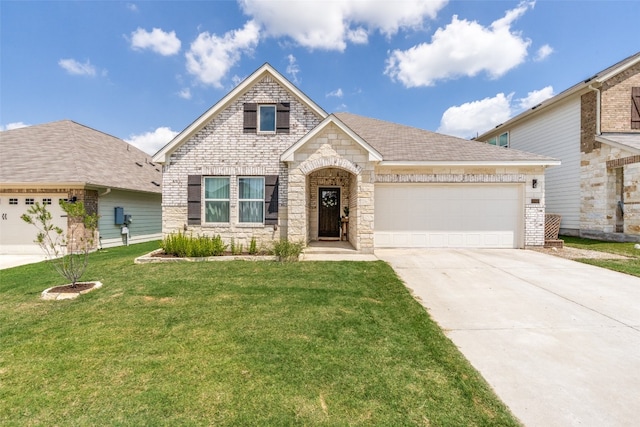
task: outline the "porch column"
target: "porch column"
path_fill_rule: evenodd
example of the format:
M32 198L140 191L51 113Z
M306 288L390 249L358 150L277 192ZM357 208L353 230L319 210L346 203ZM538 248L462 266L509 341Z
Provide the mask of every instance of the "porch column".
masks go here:
M369 174L360 174L355 177L357 180L357 244L357 249L364 253L373 253L374 249L374 183L370 182L370 178Z
M306 176L297 168L289 171L288 194L288 240L296 242L300 241L306 244L307 242L306 187Z

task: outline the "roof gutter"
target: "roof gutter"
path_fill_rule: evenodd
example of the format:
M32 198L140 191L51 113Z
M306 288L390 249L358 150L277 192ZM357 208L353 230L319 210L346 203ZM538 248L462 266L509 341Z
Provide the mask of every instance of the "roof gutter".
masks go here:
M431 166L443 166L447 167L464 166L499 166L503 167L526 166L557 166L561 165L561 160L549 159L547 160L527 160L505 161L383 161L379 163L379 166L397 167L398 166L412 166L416 167Z

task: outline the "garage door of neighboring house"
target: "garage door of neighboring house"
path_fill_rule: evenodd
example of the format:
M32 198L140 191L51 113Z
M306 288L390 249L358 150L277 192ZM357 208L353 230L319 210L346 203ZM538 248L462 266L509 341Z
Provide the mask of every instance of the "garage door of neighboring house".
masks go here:
M47 202L47 207L52 214L52 219L54 224L66 231L67 220L64 212L59 205L60 194L39 194L35 195L27 194L0 195L0 254L42 254L42 251L38 245L34 243L37 233L35 226L25 223L20 217L36 202L42 204Z
M376 184L375 191L374 244L378 248L391 247L462 248L518 248L523 246L524 217L523 192L523 185L457 184Z

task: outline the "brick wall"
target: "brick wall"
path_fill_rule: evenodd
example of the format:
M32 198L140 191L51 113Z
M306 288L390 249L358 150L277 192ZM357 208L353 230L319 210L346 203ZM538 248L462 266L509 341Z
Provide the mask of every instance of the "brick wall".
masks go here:
M640 64L637 64L603 83L601 90L601 132L636 132L640 133L640 129L631 129L631 87L640 87Z
M321 118L303 106L297 99L270 77L266 76L222 111L188 141L171 154L163 171L163 234L184 230L187 219L187 175L225 175L230 177L231 189L231 223L227 227L199 226L188 225L188 230L196 234L221 235L227 242L233 236L238 243L248 243L252 236L265 241L286 236L286 216L288 178L287 166L279 160L281 153L320 123ZM279 229L275 230L273 226L237 224L237 178L244 175L279 175ZM243 103L273 103L290 102L290 134L243 134Z

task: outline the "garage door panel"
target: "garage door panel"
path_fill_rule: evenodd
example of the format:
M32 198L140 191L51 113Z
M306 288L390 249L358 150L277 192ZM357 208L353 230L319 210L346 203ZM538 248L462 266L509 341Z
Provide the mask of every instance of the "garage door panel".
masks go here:
M28 211L32 205L27 203L37 202L41 204L45 201L52 204L47 204L47 208L52 215L52 224L66 231L67 220L66 215L59 204L60 194L18 194L0 195L0 254L41 254L43 250L34 242L38 232L35 226L24 222L20 217Z
M375 226L374 239L376 247L478 247L507 248L520 247L523 225L522 185L471 185L459 184L451 185L429 184L376 185L375 194Z

